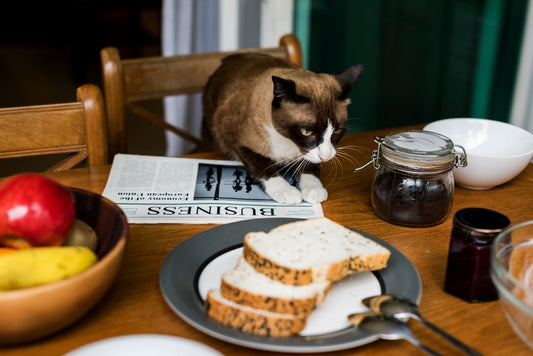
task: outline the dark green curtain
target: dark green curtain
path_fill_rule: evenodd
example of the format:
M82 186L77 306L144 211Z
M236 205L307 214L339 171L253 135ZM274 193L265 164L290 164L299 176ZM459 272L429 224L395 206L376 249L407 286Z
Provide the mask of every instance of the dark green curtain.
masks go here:
M352 64L362 63L365 67L365 72L360 82L351 95L352 104L349 108L351 131L357 131L429 122L448 117L483 117L503 121L508 121L527 5L527 0L295 0L300 1L310 1L308 57L308 69L318 72L337 73Z

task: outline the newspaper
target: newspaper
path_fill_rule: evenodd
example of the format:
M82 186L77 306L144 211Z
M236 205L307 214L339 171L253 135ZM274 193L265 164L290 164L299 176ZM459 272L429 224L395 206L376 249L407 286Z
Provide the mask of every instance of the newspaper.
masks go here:
M294 218L311 218L324 216L321 204L304 203L293 205L280 204L271 199L249 175L242 164L237 161L213 160L122 154L117 154L114 158L111 170L102 195L113 201L124 211L129 223L137 224L170 223L209 223L220 224L248 219L289 217Z

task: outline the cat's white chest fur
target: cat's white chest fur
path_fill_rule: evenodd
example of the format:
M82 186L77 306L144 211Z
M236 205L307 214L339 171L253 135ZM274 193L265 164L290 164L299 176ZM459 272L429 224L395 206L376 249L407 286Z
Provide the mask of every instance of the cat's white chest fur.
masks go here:
M290 157L297 157L301 155L299 147L291 140L281 135L274 127L269 125L265 125L265 128L268 133L269 137L267 138L270 142L271 154L273 159L276 160L281 161Z

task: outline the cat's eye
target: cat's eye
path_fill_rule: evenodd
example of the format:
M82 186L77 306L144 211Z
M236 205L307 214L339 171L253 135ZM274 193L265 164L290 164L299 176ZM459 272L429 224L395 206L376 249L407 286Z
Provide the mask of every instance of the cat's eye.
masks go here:
M300 130L300 131L303 136L307 137L313 134L313 131L302 127Z
M335 130L334 129L333 134L336 134L337 135L342 133L344 131L342 130L344 129L340 128Z

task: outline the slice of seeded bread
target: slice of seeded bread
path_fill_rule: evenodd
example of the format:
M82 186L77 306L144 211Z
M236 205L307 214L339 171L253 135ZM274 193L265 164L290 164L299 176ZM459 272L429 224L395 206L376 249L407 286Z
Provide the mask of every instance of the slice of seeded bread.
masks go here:
M356 232L349 229L326 218L314 218L281 225L268 232L250 232L245 236L243 254L247 262L258 271L271 278L290 285L306 285L312 283L324 281L335 281L355 272L381 269L386 267L390 254L388 249Z
M243 331L266 336L281 337L286 337L298 334L304 329L307 321L307 315L299 315L276 313L254 308L236 303L223 297L219 289L208 291L206 302L206 307L208 315L212 318L224 324Z
M257 271L247 263L245 259L241 257L234 269L226 273L222 276L221 287L221 293L225 298L242 305L246 305L255 308L280 313L309 315L315 307L315 306L323 301L330 289L332 283L329 281L324 281L302 286L291 286L272 279Z

